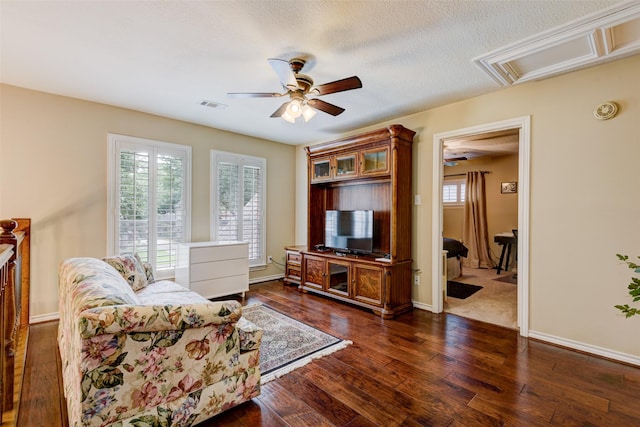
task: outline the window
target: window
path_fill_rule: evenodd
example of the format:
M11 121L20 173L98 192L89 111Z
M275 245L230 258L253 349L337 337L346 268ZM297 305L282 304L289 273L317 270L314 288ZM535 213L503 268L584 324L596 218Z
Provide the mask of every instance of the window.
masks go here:
M463 205L465 200L465 179L450 179L444 181L443 188L443 204L446 206L454 206Z
M108 228L108 253L138 253L144 262L149 262L153 265L157 278L168 278L174 276L178 243L190 241L191 147L120 135L108 134L108 193L109 197Z
M266 176L266 159L216 151L211 151L211 193L212 206L211 219L212 223L211 228L212 240L228 241L239 240L249 242L249 265L253 267L266 265L265 254L265 219L264 211L266 204L265 190Z

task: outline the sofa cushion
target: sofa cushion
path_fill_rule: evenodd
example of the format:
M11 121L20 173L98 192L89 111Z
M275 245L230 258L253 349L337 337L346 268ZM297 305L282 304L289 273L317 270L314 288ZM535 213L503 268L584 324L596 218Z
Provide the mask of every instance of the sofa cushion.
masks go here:
M137 254L122 254L103 258L103 260L117 270L128 283L135 292L145 287L148 283L147 278L147 274Z
M201 303L209 303L207 299L183 286L172 281L165 280L161 280L150 284L135 293L141 304L146 305L167 305L165 304L177 305Z
M161 293L182 292L193 292L188 288L173 281L169 280L159 280L155 282L136 292L136 295L139 297L146 295Z
M152 267L151 263L141 261L137 253L135 255L141 263L145 272L147 281L147 285L155 282L155 278L153 270L153 265Z

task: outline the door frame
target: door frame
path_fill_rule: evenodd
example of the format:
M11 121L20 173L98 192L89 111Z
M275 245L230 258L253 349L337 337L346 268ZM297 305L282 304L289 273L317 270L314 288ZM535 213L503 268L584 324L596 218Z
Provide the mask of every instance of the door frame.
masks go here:
M432 312L439 313L443 311L443 286L442 282L443 266L442 256L443 244L443 210L442 206L443 168L443 142L448 139L476 135L491 132L512 129L519 129L518 212L518 233L517 251L518 255L517 266L518 277L517 304L517 323L521 337L527 337L529 329L529 252L530 204L530 115L516 118L434 134L433 139L433 167L432 240Z

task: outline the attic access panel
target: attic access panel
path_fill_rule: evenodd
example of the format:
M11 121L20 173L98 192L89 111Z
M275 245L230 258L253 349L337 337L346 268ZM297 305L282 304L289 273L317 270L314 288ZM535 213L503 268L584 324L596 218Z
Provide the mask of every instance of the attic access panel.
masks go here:
M482 56L475 58L474 62L499 84L505 86L516 84L532 80L541 79L640 53L640 3L631 3L627 2L581 19L501 48Z

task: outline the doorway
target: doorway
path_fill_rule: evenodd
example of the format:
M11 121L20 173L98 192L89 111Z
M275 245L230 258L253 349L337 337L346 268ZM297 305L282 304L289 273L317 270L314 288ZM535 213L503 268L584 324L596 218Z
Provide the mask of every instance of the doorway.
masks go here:
M432 311L436 313L442 312L444 307L444 283L443 273L446 267L442 257L443 245L443 210L442 206L443 194L443 145L446 140L468 138L484 134L513 130L518 132L518 210L517 227L518 231L517 248L518 257L517 262L517 325L521 336L528 336L528 327L529 285L528 281L529 253L529 169L530 147L530 116L523 117L436 134L433 138L433 205L432 228Z

